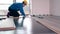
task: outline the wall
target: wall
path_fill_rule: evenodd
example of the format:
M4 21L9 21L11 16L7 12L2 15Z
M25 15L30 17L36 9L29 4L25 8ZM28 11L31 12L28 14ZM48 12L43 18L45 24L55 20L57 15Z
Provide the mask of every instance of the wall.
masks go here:
M0 10L0 15L7 15L8 11L6 10Z
M60 16L60 0L50 0L50 13L55 16Z
M31 14L39 15L39 14L43 15L44 14L50 14L49 11L49 0L32 0L32 10Z

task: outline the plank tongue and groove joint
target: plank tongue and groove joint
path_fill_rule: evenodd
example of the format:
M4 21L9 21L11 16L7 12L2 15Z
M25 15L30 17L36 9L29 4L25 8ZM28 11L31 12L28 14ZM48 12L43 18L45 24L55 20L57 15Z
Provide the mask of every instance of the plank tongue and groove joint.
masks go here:
M4 31L11 30L15 30L16 28L13 21L13 18L8 18L0 20L0 31Z

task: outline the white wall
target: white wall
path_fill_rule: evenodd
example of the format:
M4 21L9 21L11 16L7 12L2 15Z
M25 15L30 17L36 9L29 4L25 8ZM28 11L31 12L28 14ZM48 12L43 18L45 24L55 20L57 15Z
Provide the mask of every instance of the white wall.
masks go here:
M50 0L50 12L51 14L56 16L60 16L60 0Z
M0 15L7 15L8 11L6 10L0 10Z
M49 11L49 0L32 0L32 10L31 14L39 15L39 14L43 15L44 14L50 14Z

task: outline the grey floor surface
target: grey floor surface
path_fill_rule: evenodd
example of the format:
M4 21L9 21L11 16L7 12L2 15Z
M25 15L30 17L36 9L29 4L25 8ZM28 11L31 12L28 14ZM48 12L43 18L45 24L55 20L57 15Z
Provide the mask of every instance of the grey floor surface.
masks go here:
M31 19L31 17L26 17L24 21L24 27L19 27L16 30L9 30L9 31L0 31L0 34L57 34L55 32L47 28L47 27L45 27L45 26L39 23L36 20L33 19ZM21 22L22 18L19 19L19 22ZM19 24L20 24L20 23Z

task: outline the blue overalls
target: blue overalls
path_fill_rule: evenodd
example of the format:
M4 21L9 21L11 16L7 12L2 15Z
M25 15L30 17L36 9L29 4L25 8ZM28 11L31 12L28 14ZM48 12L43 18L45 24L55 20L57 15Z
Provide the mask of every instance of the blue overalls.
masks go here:
M9 12L10 16L17 17L19 17L19 13L16 11L20 11L20 13L24 16L21 22L21 25L19 26L23 26L23 22L25 18L25 14L23 8L23 3L14 3L8 8L10 9L8 9L10 13ZM18 24L16 20L14 20L16 26L16 28Z

